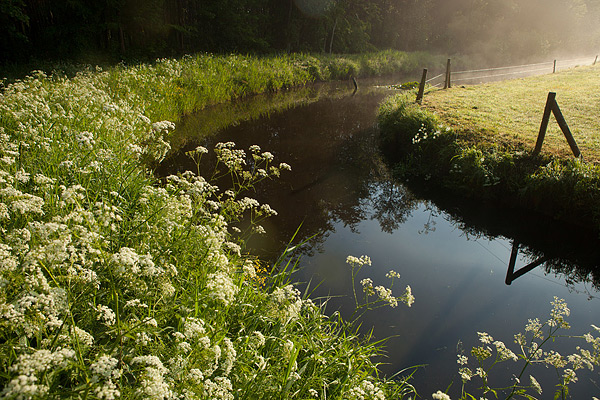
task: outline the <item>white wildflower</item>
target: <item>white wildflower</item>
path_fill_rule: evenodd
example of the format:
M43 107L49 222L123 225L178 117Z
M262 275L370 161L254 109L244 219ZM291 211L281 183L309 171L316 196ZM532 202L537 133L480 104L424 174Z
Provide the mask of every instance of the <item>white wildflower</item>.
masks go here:
M206 332L204 326L204 321L200 319L192 317L187 317L184 322L184 330L183 334L185 338L192 341L196 340L200 337L205 335Z
M92 381L96 381L100 378L105 379L117 379L122 375L122 370L117 368L118 364L118 360L110 356L106 355L101 355L91 364L90 369L93 375Z
M95 143L94 137L93 133L92 133L88 131L82 131L84 132L80 132L75 135L75 139L77 142L80 148L87 150L88 150L92 149Z
M210 298L227 306L233 301L239 289L228 274L222 271L217 271L219 272L209 274L207 277L206 289Z
M450 396L438 390L437 392L432 394L432 399L437 400L451 400Z
M530 375L530 380L532 388L539 394L543 393L542 392L542 387L534 377Z
M517 361L518 357L511 350L507 348L503 342L499 341L495 341L494 344L496 346L497 354L498 352L498 357L500 361L504 361L510 359L514 360L512 361Z
M569 383L573 383L577 382L578 379L574 370L570 369L565 369L563 375L563 380L565 385L568 385Z
M480 342L484 344L490 344L493 342L493 338L488 334L484 332L477 332Z
M96 308L96 309L98 313L97 319L109 326L113 326L116 321L116 316L113 310L110 308L104 305L99 304Z
M360 281L360 283L363 289L363 291L367 296L374 295L375 293L373 286L373 282L371 278L365 278Z
M207 398L215 400L233 400L234 398L232 385L229 379L225 377L217 377L212 380L208 378L204 383L204 394Z
M393 270L390 270L386 275L387 278L392 279L396 279L400 278L400 274L397 272Z
M365 265L369 266L373 265L372 264L370 257L363 255L359 258L349 255L346 260L347 263L353 266L359 266L361 267Z

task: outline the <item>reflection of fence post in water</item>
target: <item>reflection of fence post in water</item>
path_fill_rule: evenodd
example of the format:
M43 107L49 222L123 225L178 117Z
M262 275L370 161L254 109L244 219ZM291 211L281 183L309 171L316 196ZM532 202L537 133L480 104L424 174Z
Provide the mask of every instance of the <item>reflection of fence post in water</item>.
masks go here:
M538 266L544 263L549 260L549 257L544 256L533 262L521 268L515 272L514 270L519 249L519 243L514 240L512 249L506 277L505 282L507 285L511 285L512 282L523 275L529 272Z
M419 90L416 99L416 103L421 104L423 98L425 85L427 76L427 69L423 69L423 73L419 88Z
M551 111L554 114L555 118L569 145L575 157L580 157L581 153L562 113L556 101L556 92L549 92L543 116L535 148L533 152L534 156L540 153L547 129Z

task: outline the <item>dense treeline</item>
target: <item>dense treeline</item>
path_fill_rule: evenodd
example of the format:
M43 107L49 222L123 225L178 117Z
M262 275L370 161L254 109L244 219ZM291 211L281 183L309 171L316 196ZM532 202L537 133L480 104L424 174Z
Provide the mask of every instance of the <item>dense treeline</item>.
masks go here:
M190 52L245 52L302 51L347 53L382 48L392 48L400 50L430 50L448 53L493 54L496 59L513 60L556 53L562 50L593 52L600 47L600 0L298 0L0 0L0 62L22 62L34 59L89 59L94 57L118 59L127 58L174 56Z

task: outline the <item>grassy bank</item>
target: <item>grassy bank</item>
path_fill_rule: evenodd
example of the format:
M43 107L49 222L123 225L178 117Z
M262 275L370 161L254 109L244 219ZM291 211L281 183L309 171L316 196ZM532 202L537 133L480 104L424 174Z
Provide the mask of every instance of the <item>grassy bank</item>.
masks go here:
M490 84L433 91L426 95L422 107L415 105L413 95L400 95L387 99L380 109L379 118L382 134L383 147L402 177L442 187L457 195L500 202L511 207L522 207L600 231L600 141L597 134L597 121L600 116L600 83L597 79L599 66L578 68L555 74ZM574 159L567 143L552 116L541 155L532 156L546 100L549 91L557 92L557 101L584 156L584 160Z
M115 100L122 99L136 103L145 108L149 118L176 120L183 114L232 99L249 95L299 86L314 82L392 74L403 74L413 72L425 65L441 65L441 58L425 53L413 52L384 51L372 53L340 56L321 54L312 55L308 54L275 55L267 57L236 55L197 54L177 59L161 59L151 64L128 65L122 64L105 69L103 76L104 88ZM59 65L54 68L48 67L42 72L55 77L70 77L91 71L98 72L103 70L99 67L70 65ZM7 80L4 84L12 82Z
M80 73L72 78L45 75L42 71L5 87L0 96L0 259L0 397L22 399L214 399L401 398L412 388L402 380L383 381L372 359L382 348L356 333L356 327L335 315L327 318L320 308L288 282L285 271L293 268L293 261L269 267L279 273L267 274L261 261L239 252L247 235L261 233L260 221L276 212L245 195L257 181L290 172L288 165L260 148L237 149L233 143L220 144L214 149L219 159L214 176L231 176L231 187L217 188L206 178L190 172L158 182L147 166L161 160L169 150L168 138L175 125L166 118L245 94L291 86L324 78L359 73L390 72L371 65L365 55L363 72L352 70L363 62L326 57L324 62L312 56L286 56L261 60L238 56L222 57L203 55L182 60L162 60L152 65ZM253 220L252 231L240 232L235 223L244 217ZM209 150L199 147L188 155L196 160ZM399 300L385 290L380 293L390 305ZM351 266L367 264L367 258L349 258ZM374 65L394 54L373 55Z

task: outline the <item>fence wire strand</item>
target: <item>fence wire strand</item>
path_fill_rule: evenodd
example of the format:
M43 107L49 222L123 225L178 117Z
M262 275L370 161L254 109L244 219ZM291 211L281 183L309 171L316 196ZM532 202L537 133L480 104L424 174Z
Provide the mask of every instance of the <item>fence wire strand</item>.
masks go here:
M499 77L504 77L514 75L535 73L537 72L558 70L560 68L565 68L574 66L578 64L588 64L590 58L581 58L566 60L558 60L546 62L509 66L498 67L459 71L452 71L451 73L452 77L451 82L473 81L479 79L487 79ZM519 68L522 70L512 72L508 72L496 74L494 73L481 76L454 78L455 75L473 74L514 69ZM431 84L446 74L440 74L425 81L433 87L440 87L442 83Z

